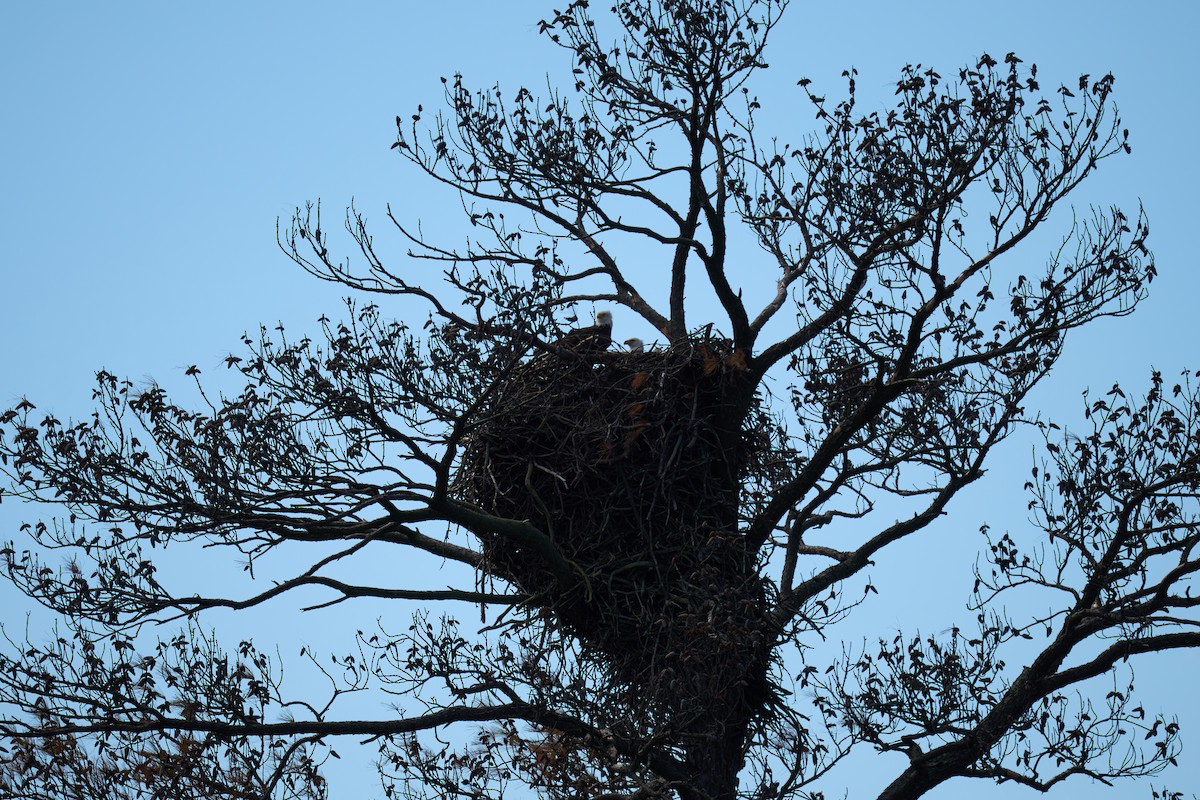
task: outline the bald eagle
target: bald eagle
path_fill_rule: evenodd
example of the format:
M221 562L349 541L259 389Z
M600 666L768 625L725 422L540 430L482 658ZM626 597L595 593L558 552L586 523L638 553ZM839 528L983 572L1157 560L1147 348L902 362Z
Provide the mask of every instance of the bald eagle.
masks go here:
M599 311L596 316L596 324L572 330L555 343L556 347L581 355L592 355L600 353L607 349L612 343L612 316L610 311Z
M636 337L632 337L625 340L624 343L628 348L631 353L640 353L644 352L644 343L642 339Z

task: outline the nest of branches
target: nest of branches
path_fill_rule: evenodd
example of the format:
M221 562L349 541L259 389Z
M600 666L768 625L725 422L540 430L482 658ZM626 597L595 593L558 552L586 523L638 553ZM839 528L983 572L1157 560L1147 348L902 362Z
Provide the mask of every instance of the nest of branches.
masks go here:
M767 691L765 675L770 636L766 588L737 529L741 489L758 465L768 464L775 441L763 433L758 399L746 393L746 360L724 340L700 337L641 353L603 353L590 360L570 353L539 355L516 369L472 427L456 482L459 496L494 515L532 522L548 534L583 577L578 586L564 592L537 558L501 536L483 537L492 572L545 599L554 621L575 636L589 655L603 659L615 678L637 693L653 712L693 718L712 717L714 698L758 708L762 701L746 694Z

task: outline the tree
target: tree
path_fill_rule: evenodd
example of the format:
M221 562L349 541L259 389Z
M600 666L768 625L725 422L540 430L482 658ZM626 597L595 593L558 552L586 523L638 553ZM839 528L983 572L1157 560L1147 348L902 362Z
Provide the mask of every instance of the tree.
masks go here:
M921 534L982 471L992 448L1028 419L1023 399L1060 357L1068 330L1133 309L1153 275L1144 218L1101 209L1075 222L1045 270L1021 275L1009 256L1098 165L1129 148L1111 101L1111 75L1041 94L1035 69L985 56L947 80L929 68L904 68L891 111L859 113L852 71L841 102L809 93L818 129L794 147L760 135L749 81L786 3L770 0L641 0L616 4L622 43L612 48L579 1L541 25L575 59L574 86L545 100L446 81L446 115L398 121L397 151L423 173L461 193L474 236L459 250L432 242L398 219L415 257L445 270L441 277L385 263L357 210L346 219L362 261L333 256L317 206L299 211L280 243L306 270L357 290L427 304L424 326L388 321L376 305L354 304L345 323L324 322L315 341L264 329L229 366L247 377L245 389L190 410L161 391L99 374L96 417L67 425L23 402L4 415L3 463L16 495L63 505L65 517L28 530L36 546L70 552L62 567L12 543L3 550L8 579L64 619L59 639L11 643L0 665L0 797L324 797L319 765L336 736L375 741L389 794L491 797L522 783L550 796L804 797L856 745L905 753L910 761L881 796L915 797L955 776L1017 781L1042 789L1077 774L1103 780L1154 773L1176 757L1177 724L1144 713L1123 685L1096 702L1069 697L1075 686L1139 654L1196 645L1188 587L1196 538L1197 392L1154 375L1142 400L1115 389L1087 406L1092 431L1071 439L1046 426L1046 454L1027 484L1044 549L1024 553L1008 535L992 539L973 599L979 630L901 637L818 661L806 652L871 589L866 569L898 541ZM315 659L333 685L328 699L288 696L276 663L246 641L228 654L197 623L207 609L256 606L313 585L353 596L478 604L489 623L485 640L461 634L452 618L419 617L408 630L364 633L352 658ZM309 559L288 578L248 597L188 596L159 581L149 549L189 544L236 550L250 568L288 551ZM463 565L475 585L454 590L365 585L330 576L339 563L371 551L412 553ZM659 329L665 343L640 354L589 353L562 346L563 328L591 304L619 308ZM365 722L341 715L348 694L377 683L409 700L403 714ZM638 269L622 256L627 238L662 247L661 270ZM430 732L471 722L485 726L470 744L444 745ZM750 242L766 254L775 281L739 269ZM1001 601L1032 590L1038 611L1014 622ZM687 291L715 297L713 319L685 301ZM183 620L173 634L154 642L146 623ZM1023 670L1004 664L1011 652L1027 654Z

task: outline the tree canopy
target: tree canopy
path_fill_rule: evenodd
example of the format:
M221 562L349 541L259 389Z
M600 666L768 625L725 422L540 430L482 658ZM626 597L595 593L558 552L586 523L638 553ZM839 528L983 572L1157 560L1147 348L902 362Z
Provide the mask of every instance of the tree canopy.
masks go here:
M860 109L853 69L836 97L801 78L815 126L764 134L753 85L786 0L621 0L599 21L577 0L539 25L575 65L565 84L541 94L444 79L444 110L397 117L394 150L419 176L459 193L469 231L463 245L430 240L416 223L388 214L410 251L398 261L381 251L364 216L352 206L343 221L354 255L340 255L317 205L303 206L279 232L280 247L305 271L354 291L343 322L323 318L311 337L264 327L226 361L243 387L209 390L196 370L197 404L100 371L92 418L63 422L26 399L1 415L0 463L14 495L62 508L0 549L8 581L62 618L55 637L9 640L0 658L0 798L328 797L321 766L342 736L373 745L386 796L492 798L525 791L547 797L820 798L836 765L859 749L907 756L880 798L916 798L953 779L1007 780L1034 788L1156 774L1178 756L1178 723L1146 711L1124 682L1101 698L1088 681L1148 654L1200 645L1191 593L1200 481L1200 401L1194 376L1152 378L1140 395L1114 388L1087 401L1086 428L1070 436L1026 407L1029 394L1054 367L1074 329L1133 311L1155 275L1144 214L1111 207L1073 213L1050 260L1035 267L1017 251L1092 173L1131 148L1113 102L1114 77L1087 75L1047 91L1020 57L984 55L952 73L905 65L888 109ZM1044 431L1045 453L1024 482L1039 543L1033 551L1007 533L988 536L971 598L975 626L830 649L831 630L871 593L870 568L949 511L1015 429L1033 425ZM299 655L330 681L326 697L291 695L278 660L245 641L230 649L202 625L207 612L286 601L310 586L333 593L326 605L362 597L420 602L428 610L360 634L350 656ZM291 572L248 595L193 595L159 579L155 550L204 547L230 553L229 565L291 564ZM639 353L570 335L602 309L649 326L662 337ZM347 579L363 558L396 560L395 583ZM370 691L401 704L367 719L353 699ZM415 572L442 568L460 585L429 589ZM420 304L423 314L391 320L387 304ZM629 241L658 257L631 259Z

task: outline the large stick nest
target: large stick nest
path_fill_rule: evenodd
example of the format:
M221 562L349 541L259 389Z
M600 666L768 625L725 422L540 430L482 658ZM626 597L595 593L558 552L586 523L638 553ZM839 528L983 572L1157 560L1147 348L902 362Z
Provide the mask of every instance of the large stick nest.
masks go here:
M579 587L563 592L537 557L499 535L482 537L492 572L547 600L556 622L574 634L592 656L602 658L622 682L644 694L658 710L693 717L712 714L711 705L691 708L696 698L741 697L732 687L762 684L770 637L766 588L737 530L741 487L758 465L771 463L775 439L763 434L757 398L747 394L746 361L726 341L703 337L640 353L604 353L591 358L545 353L517 367L471 428L456 481L457 495L491 514L529 521L547 533L584 578Z

